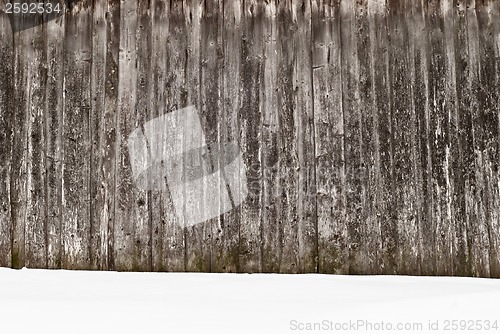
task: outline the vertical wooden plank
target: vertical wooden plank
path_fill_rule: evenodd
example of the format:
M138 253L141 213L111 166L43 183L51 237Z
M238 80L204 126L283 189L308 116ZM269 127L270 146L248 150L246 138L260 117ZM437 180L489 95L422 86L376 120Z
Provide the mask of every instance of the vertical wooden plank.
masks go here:
M467 27L467 18L466 5L465 1L457 0L455 8L455 36L456 42L455 47L456 63L457 99L458 106L457 113L458 148L457 150L461 160L457 170L457 197L461 207L461 213L463 213L463 218L458 220L459 228L458 232L460 235L459 240L463 240L463 246L458 247L465 247L465 258L460 258L457 275L471 276L475 272L474 263L475 252L474 237L474 223L471 219L470 210L470 199L473 195L471 185L475 184L474 166L473 135L471 109L471 94L468 81L470 78L470 68L468 52Z
M312 0L312 34L313 46L312 62L313 75L315 132L317 204L318 234L318 265L320 273L330 273L343 274L347 273L348 261L347 244L345 227L345 204L343 200L345 195L343 147L344 143L343 138L344 132L343 125L342 102L341 53L341 37L340 6L338 2L318 0Z
M440 154L444 154L442 171L445 183L441 196L447 199L440 201L444 225L438 231L438 237L442 239L440 253L445 253L444 260L440 261L442 266L447 268L440 272L447 275L452 275L457 271L456 264L457 254L460 259L464 259L464 247L458 247L457 230L457 226L459 226L463 217L463 212L459 202L455 209L456 196L454 196L455 186L453 177L454 173L461 173L455 166L460 163L461 158L456 147L457 141L457 123L456 119L457 115L456 76L456 62L454 44L455 40L453 31L454 27L454 21L453 0L445 0L441 2L440 14L442 18L439 23L440 25L440 35L443 40L442 47L442 51L444 60L439 59L444 63L444 70L442 71L443 83L439 85L440 93L444 95L440 97L444 130L445 137L437 142L437 149ZM457 225L457 216L460 223Z
M393 136L392 112L390 102L389 67L387 31L385 12L387 8L385 1L371 1L368 5L370 20L371 45L373 57L372 79L374 80L373 103L377 113L375 125L377 134L376 145L376 169L377 187L376 210L379 222L381 237L381 272L385 274L397 274L396 264L398 260L398 234L393 204L394 196L393 171Z
M277 66L279 62L278 53L278 32L277 1L269 1L265 7L265 23L263 27L264 44L263 67L264 74L262 96L261 158L262 166L262 185L261 198L262 212L261 235L261 271L266 272L279 272L280 266L280 238L282 231L281 226L278 222L279 216L278 210L279 194L278 154L279 150L278 143L280 134L278 120L278 96L277 92L278 82Z
M137 187L134 183L132 176L130 157L127 147L127 140L130 133L144 122L139 113L136 112L138 72L137 74L138 49L136 32L138 25L138 2L131 1L120 3L120 28L118 93L117 146L115 222L114 227L115 248L114 265L117 270L141 270L140 255L140 248L147 245L141 245L141 240L136 233L136 229L148 224L149 216L147 192Z
M451 201L450 205L451 215L453 223L451 252L453 256L452 269L453 275L465 275L467 268L468 255L466 233L466 221L464 189L465 185L464 178L464 166L461 142L461 134L458 104L458 93L457 89L458 85L457 72L461 70L462 64L460 59L456 51L457 35L456 30L460 28L460 21L455 12L456 4L453 0L443 1L444 29L445 33L444 37L446 41L446 97L445 108L447 109L449 120L449 140L448 144L449 150L448 172L450 180L450 193Z
M218 10L214 3L188 1L183 4L185 28L188 37L185 72L186 91L182 92L181 99L187 100L187 106L192 105L196 108L202 126L202 130L205 141L204 143L201 137L196 139L200 148L215 141L217 136L216 116L220 108L219 104L218 55L218 44L217 40L218 30L217 14ZM213 230L218 218L213 218L206 221L197 223L191 226L189 221L183 222L185 230L186 266L188 271L197 271L210 272L214 255L212 251L214 237ZM196 210L202 212L212 203L213 196L210 192L211 185L206 177L199 185L201 186L200 193L196 193L185 187L183 193L185 205L185 210ZM183 140L187 143L189 134L185 133ZM184 77L180 73L179 78Z
M278 119L280 136L278 140L279 150L279 184L278 223L282 232L280 238L280 272L293 273L298 272L299 255L298 250L298 220L296 207L297 195L297 172L298 164L296 136L296 125L294 105L295 101L294 65L294 47L292 30L297 28L292 16L291 1L279 1L278 8L278 68Z
M219 1L215 0L206 0L204 4L201 15L201 20L200 27L201 31L200 48L201 63L200 72L200 96L199 113L203 131L205 138L207 144L218 143L218 122L220 121L221 109L221 94L220 79L221 58L222 53L221 46L221 34L219 34ZM208 266L207 271L213 272L217 256L215 249L218 242L218 236L220 228L220 221L219 217L214 217L203 223L204 234L204 242L206 251L205 255ZM204 197L202 203L204 209L213 204L212 199L213 195L212 190L216 185L205 178L203 185ZM208 164L212 163L211 158L208 158ZM219 200L216 205L220 208Z
M118 101L119 82L120 36L121 8L120 1L114 0L108 0L108 5L106 14L106 63L104 75L106 79L104 91L105 97L104 103L106 112L104 120L104 128L106 128L105 146L106 150L103 154L103 177L106 176L106 179L102 185L103 198L105 210L103 213L103 219L107 219L107 232L102 231L102 234L107 233L107 245L102 247L107 247L107 264L109 270L115 270L115 256L116 252L115 235L117 196L116 188L117 182L118 152L118 126L119 106Z
M151 29L152 39L151 44L152 49L151 64L151 77L149 102L150 108L148 118L153 119L159 116L165 109L166 97L167 95L165 87L167 63L167 37L170 33L171 37L170 44L176 42L176 32L174 28L169 33L169 22L176 22L175 10L167 10L167 2L155 0L151 2L151 10L152 24ZM176 225L174 219L175 213L168 219L164 211L165 203L168 199L163 192L157 191L152 191L148 194L149 198L149 205L152 233L152 271L164 271L168 270L168 261L170 257L166 245L169 240L168 233L174 229ZM178 53L174 59L179 59ZM180 6L177 1L174 5ZM171 207L169 211L174 211Z
M413 64L414 62L413 102L417 132L417 141L418 149L416 150L417 172L415 177L418 188L418 219L419 223L418 228L419 233L418 237L420 241L419 248L420 257L419 258L421 274L426 275L434 275L436 270L435 247L435 227L432 215L432 205L433 201L431 183L431 168L429 134L429 80L428 76L429 70L428 48L425 17L423 3L414 3L412 7L414 19L414 24L413 29L417 32L413 41Z
M423 8L425 19L428 53L428 97L427 101L428 117L428 140L430 159L430 185L432 204L430 209L433 223L433 241L435 249L436 274L446 274L446 263L449 262L449 254L446 254L447 250L445 244L447 234L444 227L447 225L446 216L446 197L442 194L446 194L445 181L445 156L447 129L445 109L443 109L444 101L444 67L442 25L439 2L425 4Z
M119 1L98 1L94 3L93 18L92 77L92 117L91 132L92 140L91 183L91 264L94 269L106 270L113 269L113 229L115 202L115 175L116 153L116 125L118 78L119 15Z
M496 94L494 97L498 118L498 127L500 128L500 4L496 2L490 2L490 8L491 22L493 26L493 30L494 56L496 60L495 65L496 72L495 81L495 88ZM498 245L500 242L500 234L499 236L500 228L500 184L498 181L500 178L500 168L497 168L495 177L497 181L495 188L495 200L492 206L496 208L494 211L494 221L492 221L492 229L494 237L489 240L494 241L493 245L498 251ZM500 278L500 256L497 250L495 262L495 267L492 267L491 271L492 277ZM497 135L497 143L496 150L497 154L500 154L500 130L499 128Z
M317 245L316 196L314 159L309 155L314 153L312 91L311 32L311 13L310 2L301 1L279 2L278 13L278 35L280 40L278 53L280 60L278 78L279 125L281 133L279 159L281 200L279 204L280 216L279 221L283 224L281 270L283 272L317 272Z
M364 224L361 214L362 209L361 188L361 173L359 173L361 166L361 113L359 103L359 65L357 55L357 34L356 25L355 2L351 0L341 1L340 13L341 21L341 61L342 70L341 74L342 80L342 106L344 137L345 184L346 224L348 243L347 247L349 252L347 274L361 274L365 267L365 260L362 249L361 239L362 233L361 229Z
M448 230L445 233L450 258L449 268L449 274L455 274L457 271L457 262L464 257L464 248L459 246L461 242L458 236L457 232L462 224L463 212L455 194L457 185L455 175L461 172L458 167L460 160L457 144L457 133L456 109L457 105L456 86L456 65L454 41L454 21L453 0L445 0L441 2L442 28L443 47L445 67L444 76L444 101L442 107L447 119L447 135L445 156L443 173L445 177L447 187L445 195L447 199L446 215L449 220Z
M478 30L478 59L480 64L479 68L478 97L479 106L476 121L477 127L482 136L478 145L478 157L481 161L482 176L479 189L483 206L484 234L486 234L488 243L484 247L483 257L487 255L488 267L484 269L488 277L498 277L500 273L498 251L499 247L498 240L498 224L497 207L495 203L498 192L498 182L497 173L499 162L497 138L499 132L498 107L498 87L495 82L498 69L498 61L495 55L496 42L494 20L499 18L494 11L496 10L494 1L477 1L476 7Z
M106 60L106 21L105 16L107 9L107 1L95 1L92 13L92 53L91 76L91 90L90 141L91 145L90 164L90 247L90 265L93 270L104 270L108 267L107 260L107 218L109 215L106 205L106 199L103 190L102 192L104 179L102 172L104 163L103 156L106 149L103 144L107 128L103 128L103 122L105 111L105 84L106 78L101 74L105 72Z
M31 70L30 65L31 61L24 56L29 53L32 34L32 28L14 33L13 39L14 49L14 87L13 91L14 99L14 116L12 124L13 133L11 177L10 182L12 223L11 246L12 268L21 268L25 266L26 260L26 256L25 249L27 197L27 186L29 170L28 169L28 152L29 116L29 95ZM19 17L15 17L14 20L19 20Z
M11 266L11 205L11 195L10 187L11 179L12 143L14 108L14 76L13 59L14 55L13 51L13 33L7 15L2 11L0 14L0 58L5 60L0 65L0 161L3 161L0 165L0 267L7 267ZM5 1L1 1L0 6L5 7Z
M311 2L304 0L294 0L292 3L293 13L298 29L294 35L294 43L296 52L294 68L295 112L297 138L298 168L298 195L296 204L298 217L298 253L299 257L298 272L305 273L317 272L318 254L316 192L315 143L313 92L313 85L311 30Z
M447 176L447 149L449 130L449 116L445 107L445 98L446 94L445 83L445 73L446 69L444 44L444 21L440 2L429 4L426 8L426 25L429 47L429 106L429 143L432 169L431 173L432 205L432 219L434 224L436 261L436 275L450 275L452 260L449 246L451 234L451 218L448 213L449 193L449 184Z
M482 150L485 158L483 163L484 173L483 194L486 208L485 212L486 226L489 242L488 246L489 254L489 276L499 278L500 274L500 259L499 255L500 239L499 233L500 229L500 223L499 211L500 203L499 180L499 135L500 119L498 118L500 109L500 74L500 4L495 1L484 1L477 10L480 35L480 87L479 91L481 116L478 121L484 129L483 145Z
M136 61L135 66L137 71L135 85L135 124L138 128L149 119L150 111L150 91L152 83L151 72L151 38L150 1L138 1L137 6L136 29ZM151 191L148 191L141 194L137 204L145 202L144 206L147 211L143 212L140 205L141 219L138 219L134 225L134 270L143 271L152 271L152 210L156 208L151 202Z
M412 15L411 6L407 3L402 4L396 0L389 4L390 10L390 16L386 19L389 23L391 48L389 52L390 60L389 67L390 71L391 97L391 105L394 134L394 173L395 209L397 222L400 258L399 256L398 274L412 275L419 274L418 251L418 200L417 186L415 178L417 173L416 149L418 150L416 138L416 121L413 100L414 93L411 80L408 80L408 73L414 73L414 60L410 43L412 32L415 28L406 24Z
M164 80L166 59L166 36L168 29L168 16L170 13L166 11L165 2L161 1L150 1L151 20L150 24L151 34L151 47L150 68L151 72L148 87L148 104L149 112L147 116L149 120L154 119L163 109L163 105L165 98L164 86L160 80ZM164 217L164 194L159 191L148 191L148 202L149 216L151 227L151 269L154 271L166 271L167 256L164 252L164 241L167 221Z
M233 142L240 146L240 132L238 124L238 116L240 101L240 75L241 67L240 62L242 30L242 4L240 0L235 0L228 2L223 2L223 64L222 85L223 101L219 139L221 143ZM216 266L224 272L239 272L239 231L241 220L241 205L226 213L221 218L221 231L218 236L220 239L220 246L217 250L219 256Z
M200 114L203 130L207 144L216 146L220 151L224 149L224 143L220 142L222 128L226 126L223 120L223 52L223 5L221 1L215 0L205 1L201 24L201 50L202 59L201 74L201 95ZM209 252L211 272L220 272L224 266L221 262L222 233L224 224L224 216L220 215L211 219L205 223L210 244ZM222 196L228 191L224 172L212 183L205 182L205 207L213 205L211 193L215 187ZM223 204L216 192L219 212L223 211ZM224 166L219 159L219 164L214 168L224 171ZM212 155L207 162L214 164L213 152L208 152Z
M63 148L64 152L62 204L63 208L62 232L63 242L63 255L62 259L63 267L69 269L88 269L90 265L89 251L90 239L90 200L89 196L90 156L90 125L91 101L90 76L91 72L92 52L91 16L92 6L86 3L78 2L70 5L65 15L64 57L64 81Z
M192 0L187 0L183 2L184 16L187 34L186 77L186 96L187 105L194 105L200 113L202 89L201 91L201 71L203 56L201 53L202 33L201 27L202 17L204 10L204 2ZM194 226L185 226L185 241L186 253L185 266L187 271L193 271L208 272L210 269L210 254L211 238L207 232L206 224L202 223ZM188 207L197 207L197 210L203 210L203 199L193 197L193 194L188 194L184 191L185 197L184 199ZM200 145L202 144L200 138Z
M46 188L45 192L46 196L47 224L47 267L53 269L62 267L62 209L62 200L63 174L62 170L63 162L63 102L64 86L63 57L65 22L64 15L46 23L46 61L47 71L45 101L45 132Z
M259 154L261 130L261 94L263 79L263 63L262 59L263 45L262 27L265 23L265 8L260 1L243 1L242 11L243 15L243 28L241 44L241 59L240 86L241 96L238 117L238 123L241 130L241 139L240 143L244 161L247 171L248 196L241 206L241 219L239 233L239 268L241 272L260 272L261 256L260 240L261 208L262 175L261 158Z
M409 139L411 144L410 163L412 172L409 176L413 185L414 193L413 201L415 206L411 229L411 244L414 257L412 266L413 270L412 274L419 275L423 274L421 265L422 259L422 221L426 219L422 214L422 186L420 156L421 152L420 147L420 131L417 113L419 109L421 101L421 75L420 71L421 63L420 49L421 39L421 33L408 33L408 79L410 88L409 92L410 96L409 114L410 120ZM408 32L419 31L422 27L421 13L415 3L409 3L406 10L408 15L407 24L407 28ZM394 153L397 154L397 146Z
M182 108L187 106L186 96L187 92L186 81L186 63L187 57L186 32L183 3L178 1L173 2L157 1L154 4L154 24L153 51L152 66L154 70L153 81L153 93L151 99L152 104L150 117L155 118L166 112ZM159 193L153 192L152 197L153 201L151 207L154 230L153 234L154 246L159 254L153 254L154 265L158 270L183 271L185 267L184 229L182 223L177 216L170 197L166 192Z
M26 266L33 268L45 268L47 264L46 251L46 204L45 184L46 180L45 149L45 90L46 78L45 25L42 25L42 18L40 17L34 27L30 28L32 34L25 55L25 60L30 62L29 89L27 94L29 103L28 108L28 125L27 152L28 156L27 197L25 236L26 250Z
M379 273L381 264L380 257L381 242L380 235L380 228L376 208L376 201L378 194L376 161L378 150L378 139L375 124L378 110L373 103L375 94L374 63L376 56L373 51L372 45L374 32L370 24L373 20L373 13L369 12L368 1L360 1L356 3L355 15L357 38L356 52L358 65L358 91L356 92L360 109L360 162L359 169L351 172L357 173L361 183L360 188L361 192L360 196L361 200L360 218L358 230L360 234L360 250L363 254L363 272Z
M470 182L471 194L468 205L470 224L472 234L473 256L474 267L473 272L473 276L489 277L489 237L487 231L487 223L486 212L488 209L485 205L485 201L486 191L484 182L485 146L485 133L486 127L484 123L485 114L480 105L481 93L480 81L481 77L480 46L480 40L478 22L476 11L481 1L469 0L466 4L467 38L468 60L468 87L470 95L469 99L470 105L468 109L472 123L472 145L472 154L471 158L473 171L473 177Z

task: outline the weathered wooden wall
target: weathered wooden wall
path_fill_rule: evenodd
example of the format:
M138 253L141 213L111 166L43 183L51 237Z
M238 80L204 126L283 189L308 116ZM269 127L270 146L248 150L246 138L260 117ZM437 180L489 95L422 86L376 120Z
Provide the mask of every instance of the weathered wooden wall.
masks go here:
M500 176L499 171L500 73L500 1L494 0L336 0L207 0L203 1L143 0L93 0L67 3L66 14L45 24L13 33L6 13L0 12L0 266L114 270L373 274L458 275L500 277ZM190 229L177 226L169 193L139 191L133 183L126 143L127 135L139 125L163 113L193 104L200 112L207 141L238 141L246 164L250 196L239 208Z

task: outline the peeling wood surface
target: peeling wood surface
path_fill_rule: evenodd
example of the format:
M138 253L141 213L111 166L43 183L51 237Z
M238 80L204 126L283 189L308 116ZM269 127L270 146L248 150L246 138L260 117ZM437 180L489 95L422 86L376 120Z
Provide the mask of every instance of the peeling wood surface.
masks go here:
M133 1L97 0L66 3L64 15L13 33L7 13L0 13L0 266L105 270L170 271L446 275L500 277L500 2L495 0L401 1L397 0L179 1L169 0ZM188 227L176 217L170 192L144 191L135 186L126 141L131 131L157 116L192 105L198 109L207 143L237 142L246 167L248 198L236 208L206 222ZM198 205L200 211L211 196L207 188L200 199L185 192L185 200Z

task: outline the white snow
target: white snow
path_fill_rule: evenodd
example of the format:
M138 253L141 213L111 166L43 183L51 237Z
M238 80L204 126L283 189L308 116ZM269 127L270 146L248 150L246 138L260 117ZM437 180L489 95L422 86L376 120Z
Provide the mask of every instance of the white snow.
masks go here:
M87 333L289 333L500 333L500 328L485 330L486 320L493 326L495 319L500 327L500 280L471 278L388 276L345 276L313 275L161 273L128 273L25 269L16 270L0 268L0 333L63 333L68 334ZM447 320L450 329L452 320L462 320L462 325L472 325L471 321L480 321L482 330L443 330ZM423 329L396 330L395 326L412 326L421 322ZM439 330L429 330L429 321L438 322ZM383 321L385 328L393 325L393 330L381 330ZM349 322L360 325L348 328ZM345 330L334 330L343 326Z

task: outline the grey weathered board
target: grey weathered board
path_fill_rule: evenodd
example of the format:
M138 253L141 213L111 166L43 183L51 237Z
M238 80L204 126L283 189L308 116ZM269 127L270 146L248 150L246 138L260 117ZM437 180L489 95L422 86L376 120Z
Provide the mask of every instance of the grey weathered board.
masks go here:
M1 0L0 28L0 266L108 270L246 272L447 275L500 277L500 0L285 0L188 0L66 1L64 16L14 33ZM126 140L131 131L157 116L191 105L197 107L207 142L237 142L242 152L249 195L243 203L231 211L190 228L177 218L170 192L144 191L134 185ZM205 202L185 194L187 200Z

